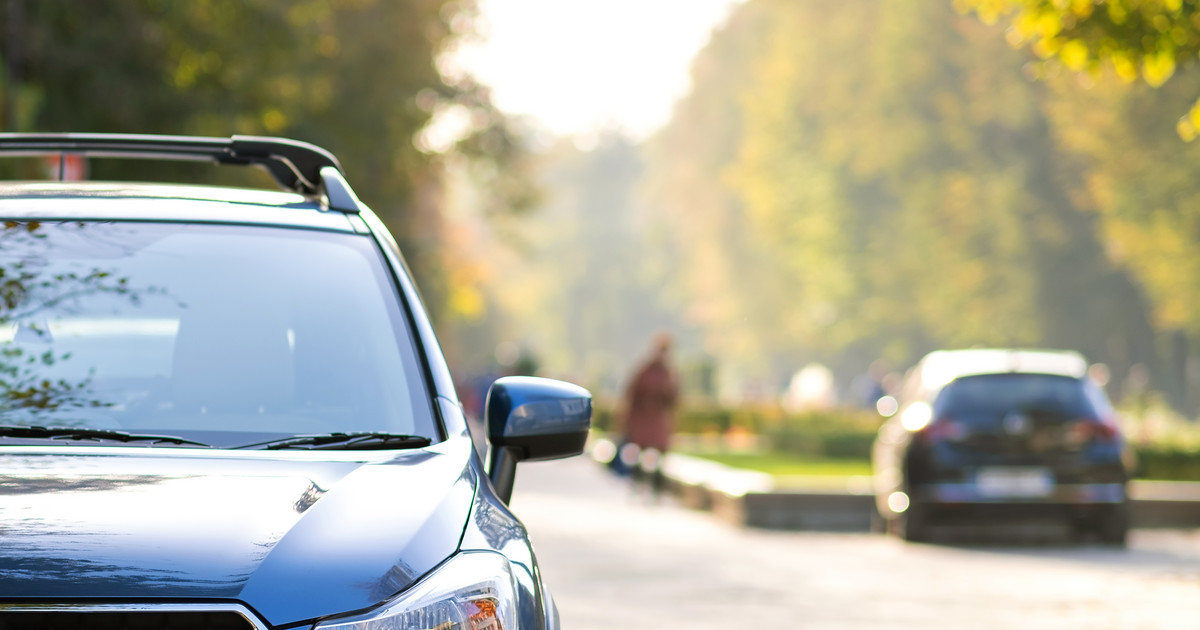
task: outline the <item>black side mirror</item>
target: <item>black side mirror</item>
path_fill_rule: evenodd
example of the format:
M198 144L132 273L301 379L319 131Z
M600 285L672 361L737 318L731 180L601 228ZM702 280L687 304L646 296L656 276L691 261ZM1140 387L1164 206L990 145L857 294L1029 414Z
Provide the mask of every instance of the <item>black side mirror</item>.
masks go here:
M582 453L590 427L592 411L591 394L585 389L569 383L545 378L514 376L499 379L493 383L488 392L485 411L490 448L488 474L499 497L506 502L511 498L516 464L521 461L556 459Z

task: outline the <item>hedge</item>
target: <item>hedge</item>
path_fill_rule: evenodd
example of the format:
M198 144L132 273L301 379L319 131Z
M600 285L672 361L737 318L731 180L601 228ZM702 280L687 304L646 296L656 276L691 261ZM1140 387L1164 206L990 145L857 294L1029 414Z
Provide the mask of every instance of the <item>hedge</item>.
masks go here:
M768 448L778 452L807 456L830 458L869 459L871 443L882 420L877 414L856 410L836 410L812 412L801 414L786 414L776 407L747 407L735 408L711 407L690 407L679 411L676 416L676 434L722 435L732 432L748 433L760 436ZM613 428L614 412L610 407L597 407L594 413L593 426L598 430L608 432Z
M1139 445L1134 447L1137 457L1137 466L1136 477L1145 479L1191 481L1200 481L1200 450L1168 445Z

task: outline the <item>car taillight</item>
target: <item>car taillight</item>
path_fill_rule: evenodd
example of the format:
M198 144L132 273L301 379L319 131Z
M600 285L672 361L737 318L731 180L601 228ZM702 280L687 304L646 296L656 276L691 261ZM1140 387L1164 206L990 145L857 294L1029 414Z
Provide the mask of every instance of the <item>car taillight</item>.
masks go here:
M1087 444L1095 442L1114 442L1118 436L1118 430L1114 423L1096 418L1083 418L1074 422L1067 430L1065 436L1068 445L1081 447Z
M955 442L962 441L966 436L966 428L964 424L951 418L941 417L936 418L919 432L920 436L924 441L929 442L941 441L948 442Z

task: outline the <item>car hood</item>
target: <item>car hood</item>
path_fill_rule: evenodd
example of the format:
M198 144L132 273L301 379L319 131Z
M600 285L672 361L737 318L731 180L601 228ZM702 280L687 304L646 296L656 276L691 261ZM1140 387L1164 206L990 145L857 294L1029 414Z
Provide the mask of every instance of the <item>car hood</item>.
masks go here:
M253 452L117 447L0 448L0 599L21 600L239 600L254 610L272 625L281 625L373 606L405 588L457 550L472 501L476 477L468 464L469 440L454 439L424 450L362 452Z

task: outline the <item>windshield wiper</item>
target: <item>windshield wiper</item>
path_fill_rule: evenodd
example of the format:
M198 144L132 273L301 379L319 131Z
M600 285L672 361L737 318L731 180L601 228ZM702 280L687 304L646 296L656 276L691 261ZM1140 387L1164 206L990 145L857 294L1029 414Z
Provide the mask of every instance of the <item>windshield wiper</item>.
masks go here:
M212 445L169 435L153 435L133 434L121 431L89 428L71 427L54 427L11 425L0 425L0 437L8 437L26 439L75 440L109 440L127 443L148 441L158 443L163 442L181 445L191 445L207 447Z
M333 432L324 434L298 436L232 447L236 449L250 449L254 448L274 450L299 447L311 450L371 450L417 448L427 446L433 443L429 437L381 432Z

